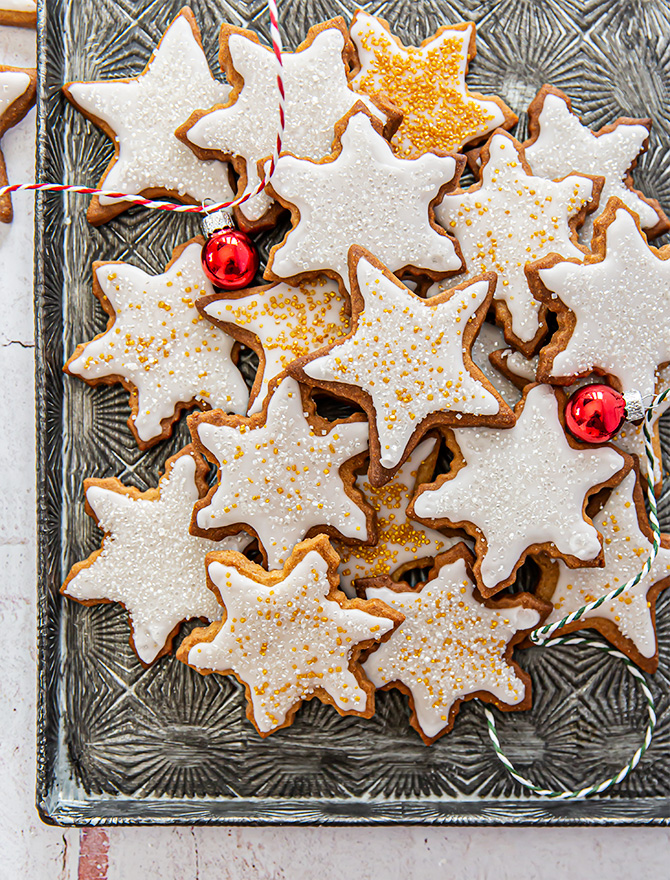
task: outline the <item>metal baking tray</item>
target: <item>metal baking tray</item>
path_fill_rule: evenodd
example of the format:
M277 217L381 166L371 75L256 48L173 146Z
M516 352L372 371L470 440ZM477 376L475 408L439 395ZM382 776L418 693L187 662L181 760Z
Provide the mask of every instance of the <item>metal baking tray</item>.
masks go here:
M129 648L127 614L117 605L82 606L58 596L64 573L97 546L101 535L83 509L83 477L116 475L141 489L155 485L165 459L186 441L184 418L172 439L140 453L126 425L128 396L119 386L91 388L62 374L62 363L77 343L104 328L105 316L91 293L92 260L126 260L158 274L175 246L197 232L195 220L134 209L96 230L85 220L86 198L48 194L39 196L36 217L37 409L39 553L39 677L37 806L44 821L60 825L187 823L309 823L544 824L669 823L670 811L670 590L658 603L660 666L651 683L660 717L656 737L637 770L607 794L582 802L555 802L527 796L499 764L488 741L482 709L476 701L462 706L454 731L427 748L408 724L407 700L400 692L380 693L374 719L344 718L313 700L302 707L293 726L263 741L245 719L242 688L231 678L200 676L169 655L145 671ZM670 7L662 0L633 4L623 0L384 0L363 5L386 18L403 41L416 44L444 23L470 19L478 24L477 55L469 77L470 88L499 95L520 112L546 80L566 90L589 124L601 125L621 115L655 117L650 149L636 173L639 185L670 208L670 113L662 84L670 79ZM643 701L620 663L586 648L517 651L534 684L532 711L499 715L500 738L517 767L547 787L575 787L610 774L624 763L640 742L645 722ZM180 8L181 0L46 0L39 8L38 180L96 184L112 153L110 141L64 101L59 90L64 81L134 75L141 71L162 32ZM217 32L224 19L269 36L267 10L260 0L193 0L211 66L218 75ZM311 24L330 15L354 13L356 0L280 0L286 47L294 48ZM669 526L670 479L660 504L664 523ZM670 462L670 422L662 423L663 447ZM274 237L266 234L260 245L265 254ZM516 132L525 136L524 114Z

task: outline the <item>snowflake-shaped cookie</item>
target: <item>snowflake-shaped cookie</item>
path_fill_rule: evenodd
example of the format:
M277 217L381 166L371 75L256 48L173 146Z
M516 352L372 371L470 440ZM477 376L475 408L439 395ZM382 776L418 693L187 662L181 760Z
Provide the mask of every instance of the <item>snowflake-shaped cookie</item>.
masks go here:
M184 640L176 656L201 673L233 674L246 688L247 716L262 737L291 724L301 703L315 697L344 715L356 715L368 718L374 713L374 688L361 672L359 654L390 635L403 617L378 601L349 600L338 588L337 557L325 536L321 535L297 545L281 571L267 572L239 554L226 552L209 554L207 567L210 585L224 609L223 620L205 629L197 629Z
M554 252L568 258L582 259L586 251L576 244L575 228L583 219L585 212L597 199L600 182L586 176L573 174L559 181L533 176L524 157L523 148L515 139L503 132L497 132L482 150L481 181L468 190L446 195L435 211L438 221L456 237L464 256L468 278L476 277L487 271L496 271L498 279L494 297L498 322L504 325L506 338L527 355L533 354L547 331L542 308L529 287L525 272L526 265Z
M171 641L181 621L196 617L217 621L221 615L221 609L206 584L205 557L216 546L210 540L190 535L189 526L194 503L206 492L206 465L190 446L168 460L157 489L142 492L125 486L117 479L85 479L86 509L105 533L102 547L72 568L62 588L63 594L82 603L118 602L124 605L129 614L131 627L131 644L142 662L148 665L170 649ZM238 549L248 542L248 536L246 541L228 537L221 547L227 549Z
M0 65L0 139L6 131L22 120L35 102L36 86L36 70L27 68L11 67ZM0 196L0 222L7 223L11 222L13 215L11 198L10 193ZM0 151L0 186L9 185L4 159Z
M405 158L413 158L429 150L456 152L467 144L480 139L498 127L511 127L518 119L499 97L488 98L468 90L465 79L469 63L475 56L476 28L472 23L441 27L418 47L404 45L390 31L388 23L358 9L351 24L351 35L358 51L361 68L352 83L354 88L374 98L388 98L402 113L402 121L391 141L395 151Z
M257 353L259 364L250 398L249 415L259 412L265 403L269 385L281 375L292 361L339 339L345 335L349 326L348 301L340 291L337 283L326 276L317 276L294 286L281 282L267 286L237 292L217 293L198 301L198 308L208 319Z
M505 710L530 708L531 700L529 677L510 659L514 645L540 622L544 604L528 594L517 594L493 603L485 603L477 598L469 570L473 557L462 543L438 558L428 582L413 591L405 584L394 584L387 578L379 578L364 588L364 596L382 601L404 615L404 621L388 640L363 663L364 672L378 688L397 687L409 696L412 712L410 723L428 745L451 730L461 702L476 697Z
M366 541L374 537L373 513L354 486L354 471L363 464L368 446L368 424L358 416L347 421L332 423L314 416L314 405L303 396L297 382L288 376L274 390L263 413L247 418L226 415L217 411L191 416L189 424L196 447L219 467L217 484L206 497L195 505L192 527L195 534L222 536L245 530L257 537L270 569L279 568L285 563L295 545L315 529L348 541Z
M227 164L219 161L201 161L190 148L176 137L175 131L189 116L198 105L223 103L229 98L230 86L216 81L212 76L201 44L199 31L193 13L185 6L167 29L143 73L136 78L102 81L68 83L63 90L68 99L111 138L115 146L115 154L98 185L101 189L132 194L140 194L151 198L165 196L187 202L201 202L209 198L218 203L232 199ZM131 202L94 195L87 213L88 220L95 225L105 222L130 207Z
M505 430L491 428L453 429L456 459L451 472L420 492L407 512L434 527L462 527L475 537L477 560L473 569L483 595L491 595L512 583L516 571L527 555L544 550L553 556L560 555L571 567L600 564L602 557L601 540L598 532L584 512L587 496L606 485L615 485L630 469L633 460L611 447L586 448L568 440L560 420L557 399L549 385L530 386L516 410L517 420L513 428Z
M163 275L151 276L139 268L123 263L94 263L94 292L110 317L106 332L79 346L66 365L66 370L91 384L120 382L131 392L129 425L141 448L147 448L170 434L181 409L196 405L223 409L230 412L245 412L248 401L248 389L241 374L231 359L232 338L209 322L198 312L195 303L198 297L211 295L214 289L203 273L201 259L202 239L197 238L177 248Z

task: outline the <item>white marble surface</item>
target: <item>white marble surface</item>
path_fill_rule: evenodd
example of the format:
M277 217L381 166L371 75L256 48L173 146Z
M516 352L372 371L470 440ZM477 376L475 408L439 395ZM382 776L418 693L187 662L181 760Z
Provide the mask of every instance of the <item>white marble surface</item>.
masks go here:
M34 455L31 450L34 427L32 289L32 195L15 196L15 220L11 227L0 226L0 360L0 571L0 612L6 638L0 696L0 879L59 880L192 880L217 877L226 880L339 880L343 877L392 880L449 880L463 875L474 880L561 880L566 877L623 880L667 877L670 858L670 830L649 828L551 829L389 827L385 828L117 829L82 832L42 826L34 807L35 597ZM4 137L3 145L12 181L25 180L32 172L33 114ZM29 32L0 28L0 63L30 65L33 38Z

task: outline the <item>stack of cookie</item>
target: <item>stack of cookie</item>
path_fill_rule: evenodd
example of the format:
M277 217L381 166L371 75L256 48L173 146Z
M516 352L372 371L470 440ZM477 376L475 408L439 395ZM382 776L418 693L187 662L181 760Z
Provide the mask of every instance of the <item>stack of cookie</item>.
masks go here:
M651 121L620 119L595 134L572 112L568 97L546 85L528 109L531 138L523 145L508 133L518 118L499 98L470 93L465 77L476 47L474 24L442 27L419 48L402 46L382 20L359 11L349 29L341 18L314 25L297 51L285 54L286 122L284 149L267 189L235 210L239 226L250 233L273 227L288 210L292 228L268 256L263 286L232 292L215 291L202 270L200 237L179 245L164 273L154 277L126 263L95 263L92 288L110 319L105 333L77 347L65 370L91 384L121 382L130 393L130 428L142 450L167 437L186 408L193 442L167 461L158 488L141 493L114 479L84 481L86 508L105 534L100 549L71 569L62 593L82 603L120 602L129 612L132 645L145 665L170 652L183 621L199 617L210 624L183 638L175 656L201 673L234 674L246 687L248 716L262 737L291 724L302 701L317 697L344 715L372 716L375 688L397 687L409 695L412 724L427 744L452 729L460 701L476 697L516 711L530 706L530 681L512 658L513 647L543 620L556 620L635 575L652 545L638 474L641 433L630 425L610 445L584 447L567 435L562 418L567 389L595 374L622 390L652 395L670 358L670 260L647 241L670 227L659 204L632 189L630 171L647 144ZM99 185L121 192L220 202L257 184L273 149L277 99L272 50L249 31L223 24L220 62L228 84L211 77L193 14L185 8L170 25L143 74L135 79L68 84L65 95L115 141L116 153ZM670 541L666 539L647 579L578 623L597 629L648 672L657 666L654 599L670 581ZM88 210L91 223L105 223L130 205L99 196ZM537 565L533 593L514 590L519 568L529 556ZM258 354L257 374L248 386L237 366L243 347ZM347 417L325 419L324 398L348 403ZM467 163L478 179L469 189L459 185ZM218 470L210 486L207 461Z

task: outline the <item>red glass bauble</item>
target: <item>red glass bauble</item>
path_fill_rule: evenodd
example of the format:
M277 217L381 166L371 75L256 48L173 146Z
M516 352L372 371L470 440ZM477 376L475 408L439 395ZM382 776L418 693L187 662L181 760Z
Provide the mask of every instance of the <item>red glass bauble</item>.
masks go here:
M202 263L205 274L215 287L229 290L244 288L252 282L259 266L258 252L249 236L242 231L230 227L215 232L206 242L202 250Z
M626 415L625 401L622 394L609 386L600 384L591 384L582 387L572 394L567 403L565 411L566 426L576 439L588 443L602 443L610 441L617 433L625 421Z

